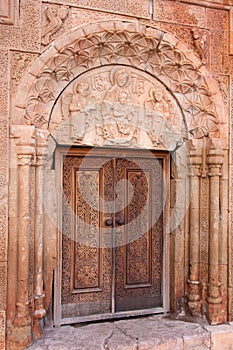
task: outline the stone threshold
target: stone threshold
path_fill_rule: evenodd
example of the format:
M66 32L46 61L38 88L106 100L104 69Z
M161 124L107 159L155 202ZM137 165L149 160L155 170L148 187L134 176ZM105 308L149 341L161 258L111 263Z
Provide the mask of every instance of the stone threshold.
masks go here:
M176 320L172 319L168 316L155 316L140 317L108 322L103 322L84 324L78 324L70 326L62 326L58 328L45 328L44 338L38 341L27 349L34 350L132 350L213 350L233 350L233 323L216 326L211 326L206 324L202 321L197 322Z

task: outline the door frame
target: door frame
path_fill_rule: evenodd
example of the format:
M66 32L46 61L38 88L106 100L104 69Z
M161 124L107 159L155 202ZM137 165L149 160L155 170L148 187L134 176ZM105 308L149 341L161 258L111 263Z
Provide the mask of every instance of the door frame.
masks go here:
M163 186L163 194L166 193L166 200L164 205L163 216L163 267L162 286L163 306L151 309L124 311L113 313L109 313L86 316L80 316L68 318L62 318L61 288L62 282L62 199L63 177L63 160L65 155L74 156L86 156L94 147L64 147L57 147L55 151L55 164L56 182L57 204L57 229L56 252L56 267L54 273L54 288L53 311L53 325L56 327L66 324L121 318L123 317L138 316L153 314L169 313L170 309L170 236L169 232L170 222L170 154L166 151L142 149L131 149L110 147L106 148L102 147L95 147L95 154L98 156L109 158L109 152L111 152L111 157L118 156L124 157L143 158L141 157L150 158L148 154L155 155L159 158L163 159L163 177L164 181ZM166 192L165 189L165 183L166 185Z

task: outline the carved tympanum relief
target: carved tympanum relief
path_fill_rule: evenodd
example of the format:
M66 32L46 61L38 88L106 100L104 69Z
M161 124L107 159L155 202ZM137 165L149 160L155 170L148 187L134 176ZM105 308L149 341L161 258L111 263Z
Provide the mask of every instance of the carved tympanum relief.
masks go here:
M70 82L84 72L97 67L114 64L132 66L149 73L162 82L172 93L177 99L184 114L190 137L201 138L205 136L218 137L218 116L222 112L219 103L217 112L215 100L216 90L209 78L201 62L180 43L168 35L155 29L149 28L146 32L145 28L136 29L134 23L108 22L108 29L103 29L103 26L96 25L96 32L91 34L86 27L76 34L78 39L69 42L62 40L52 48L53 52L49 59L46 54L46 64L41 69L38 77L38 68L36 72L37 78L35 84L31 88L26 104L26 111L24 119L25 124L34 124L40 128L47 128L51 118L50 111L55 101ZM123 29L130 25L129 32Z
M63 144L109 145L134 146L142 147L174 149L178 143L182 142L182 138L187 137L186 132L186 126L183 120L182 114L175 99L158 80L152 78L146 74L135 69L122 66L111 66L105 68L97 69L82 75L67 87L57 102L53 111L50 127L57 142Z

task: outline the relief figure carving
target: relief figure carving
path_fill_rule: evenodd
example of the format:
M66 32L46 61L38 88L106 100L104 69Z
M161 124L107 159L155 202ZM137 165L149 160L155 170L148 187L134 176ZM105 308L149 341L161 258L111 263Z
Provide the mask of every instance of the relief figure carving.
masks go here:
M228 96L229 92L227 91L229 91L228 84L228 78L225 76L219 76L216 78L219 84L219 88L221 93L223 97L224 103L226 106L228 103Z
M91 126L93 123L91 111L95 109L95 103L93 103L93 98L88 98L90 90L90 84L86 81L82 81L74 86L74 93L71 99L71 102L69 106L70 126L70 136L72 140L77 142L82 141L85 134L87 126Z
M134 140L137 140L137 109L133 102L133 100L128 87L130 85L131 79L130 75L124 68L116 70L113 74L112 79L112 85L107 92L103 100L102 108L103 128L103 138L110 143L128 144Z
M170 114L169 111L170 110L169 105L166 101L164 97L162 89L157 89L153 87L150 90L148 99L146 99L144 105L145 105L146 123L146 127L148 134L152 141L153 145L158 145L162 143L162 138L161 133L164 126L165 128L166 121L169 121Z
M68 87L55 108L54 113L57 117L57 126L61 123L60 127L56 128L56 138L62 143L82 143L86 145L106 145L138 146L143 145L143 147L169 147L169 149L173 149L182 136L182 128L186 130L176 102L163 85L156 81L151 81L133 70L122 66L114 67L105 68L95 73L89 73L87 77L75 81Z
M193 41L193 43L197 53L199 56L204 66L207 62L206 59L206 52L205 47L206 37L204 36L201 37L199 32L198 28L196 28L191 30Z
M45 45L49 44L52 39L52 35L58 31L63 24L64 20L67 18L68 14L69 11L67 7L63 6L62 6L55 12L48 7L45 11L46 16L49 23L43 28L42 33L42 44Z

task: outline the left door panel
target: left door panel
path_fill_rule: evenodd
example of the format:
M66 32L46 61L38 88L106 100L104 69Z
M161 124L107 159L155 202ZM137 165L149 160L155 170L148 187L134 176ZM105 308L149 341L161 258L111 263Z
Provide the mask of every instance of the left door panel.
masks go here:
M110 226L107 230L105 223L107 219L111 219L108 214L112 209L107 210L103 208L104 204L113 202L113 191L112 187L114 182L111 159L96 157L90 159L86 165L83 157L65 156L63 166L63 194L62 261L62 286L61 290L62 312L62 318L108 313L111 312L112 296L112 246L111 242L112 236L112 230Z

